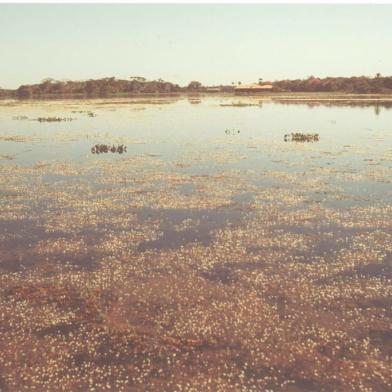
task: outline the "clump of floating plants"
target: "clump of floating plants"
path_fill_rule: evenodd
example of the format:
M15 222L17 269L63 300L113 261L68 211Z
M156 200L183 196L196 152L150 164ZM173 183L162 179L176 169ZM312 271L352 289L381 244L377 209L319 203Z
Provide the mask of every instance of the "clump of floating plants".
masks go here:
M112 146L104 144L97 144L91 148L91 152L94 154L109 153L107 152L123 154L125 152L127 152L127 147L123 145L116 146L112 145Z
M75 119L73 118L69 118L51 117L40 117L36 119L36 121L41 122L67 122L72 121Z
M12 135L10 136L0 136L0 141L15 142L27 142L34 141L35 139L34 137L21 135Z
M240 130L236 129L226 129L225 132L226 135L232 135L239 134L240 132Z
M96 114L94 112L90 111L81 110L77 111L78 110L73 110L72 113L85 113L90 117L96 117Z
M307 134L299 132L294 132L296 133L286 134L284 136L284 140L285 142L289 141L296 142L315 142L319 141L319 134L317 133L309 133Z
M0 160L11 160L15 159L15 156L9 155L0 154Z
M28 118L29 117L22 115L24 116L15 116L14 115L13 120L27 120Z

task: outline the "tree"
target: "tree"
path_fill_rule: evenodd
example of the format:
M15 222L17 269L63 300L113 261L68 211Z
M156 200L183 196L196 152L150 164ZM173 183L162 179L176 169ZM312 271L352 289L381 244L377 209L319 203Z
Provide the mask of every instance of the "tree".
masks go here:
M85 87L85 92L90 96L94 95L97 91L97 89L96 84L94 80L90 80L86 82Z
M42 80L41 83L51 83L56 81L52 78L46 78Z
M131 76L130 79L135 81L142 82L146 82L146 78L137 76Z
M188 85L188 89L191 90L199 90L202 86L202 84L200 82L196 81L191 81Z
M32 90L31 86L20 86L17 91L17 94L18 98L27 99L32 97Z

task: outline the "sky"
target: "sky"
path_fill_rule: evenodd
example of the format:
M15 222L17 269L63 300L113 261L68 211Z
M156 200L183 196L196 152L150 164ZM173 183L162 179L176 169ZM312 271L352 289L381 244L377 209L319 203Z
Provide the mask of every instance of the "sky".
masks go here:
M266 80L305 78L311 75L322 77L329 76L392 75L392 4L376 5L340 4L336 5L306 4L302 5L264 4L216 4L143 4L0 4L0 87L15 88L22 84L37 83L49 77L59 80L79 80L109 77L128 78L132 76L143 76L151 80L161 78L184 86L195 79L206 85L255 82L260 78Z

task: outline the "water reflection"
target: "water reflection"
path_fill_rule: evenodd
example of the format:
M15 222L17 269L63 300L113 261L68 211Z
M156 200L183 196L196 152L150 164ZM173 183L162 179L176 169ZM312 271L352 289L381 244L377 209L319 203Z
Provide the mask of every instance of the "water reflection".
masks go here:
M387 109L392 109L392 100L379 101L379 100L358 99L352 100L348 99L328 100L300 99L302 98L294 99L285 99L275 98L274 102L284 105L305 105L309 108L320 107L327 107L331 108L340 107L353 107L351 108L360 107L365 108L370 107L374 107L376 115L380 113L380 108Z
M191 96L189 97L188 98L188 102L191 104L196 104L196 105L201 103L201 99L200 98L196 98Z

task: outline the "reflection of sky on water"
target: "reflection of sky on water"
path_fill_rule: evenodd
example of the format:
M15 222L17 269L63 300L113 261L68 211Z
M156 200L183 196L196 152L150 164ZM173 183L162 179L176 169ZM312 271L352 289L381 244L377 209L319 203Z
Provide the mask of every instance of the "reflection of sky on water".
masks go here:
M192 159L182 168L175 168L180 172L191 174L211 174L223 169L234 169L253 170L256 174L256 180L266 186L265 171L281 171L287 173L306 173L310 175L322 167L328 167L333 171L359 173L372 167L367 159L373 159L387 170L391 169L391 159L379 160L381 155L392 148L392 111L379 105L367 106L346 106L342 103L338 106L311 106L307 103L279 103L269 100L258 106L237 107L219 105L241 102L260 102L252 98L206 97L195 106L186 98L165 99L162 105L149 103L145 99L105 101L64 101L21 103L14 105L0 105L0 133L2 137L22 136L33 139L25 142L0 141L0 155L14 156L14 160L2 160L1 164L33 165L38 161L49 160L90 162L94 160L118 160L124 157L116 154L92 155L90 150L93 145L99 143L115 144L120 143L127 145L127 155L152 154L167 162L182 161L202 153L198 159ZM381 196L389 193L390 184L374 180L367 188L352 181L342 187L353 194L369 193ZM292 143L283 141L283 134L297 131L320 133L320 141L316 143ZM74 117L75 122L41 123L30 119L47 116ZM218 162L208 156L229 150L229 159ZM85 113L74 113L78 110L91 110L97 117L90 117ZM240 129L240 134L226 135L225 129ZM29 120L13 120L14 116L28 116ZM335 181L330 173L324 177L329 181ZM230 154L236 158L230 160Z

